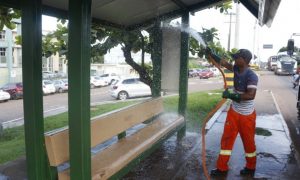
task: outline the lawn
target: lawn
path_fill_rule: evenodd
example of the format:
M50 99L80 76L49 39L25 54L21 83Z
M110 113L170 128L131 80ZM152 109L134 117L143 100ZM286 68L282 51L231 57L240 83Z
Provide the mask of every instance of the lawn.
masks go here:
M211 111L214 107L221 99L220 91L211 91L209 92L202 92L192 93L188 94L187 115L187 127L188 131L199 131L202 125L202 121L209 111ZM0 164L16 159L24 155L25 153L24 130L24 126L14 127L16 128L5 129L0 138ZM138 101L127 101L125 102L113 103L91 107L91 117L99 115L133 104ZM67 126L68 113L66 112L57 115L45 118L45 132L62 127ZM165 97L164 102L165 110L168 112L177 112L178 106L178 96L174 96L170 97Z

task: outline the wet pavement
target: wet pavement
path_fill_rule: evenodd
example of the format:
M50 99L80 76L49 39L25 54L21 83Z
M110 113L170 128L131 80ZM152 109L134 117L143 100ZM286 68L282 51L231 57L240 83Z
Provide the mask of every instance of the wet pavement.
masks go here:
M299 165L295 157L296 155L289 134L286 124L281 114L275 99L271 91L262 90L258 90L256 99L257 119L256 123L257 129L257 133L255 138L257 150L257 165L256 172L254 177L246 177L240 176L239 171L244 167L245 163L244 152L242 142L239 136L238 136L234 146L231 158L229 163L230 169L226 177L216 178L211 179L226 179L230 180L235 179L239 180L250 179L273 179L292 180L300 179L300 172ZM152 156L146 159L136 168L123 178L126 179L202 179L206 179L203 173L201 157L201 136L200 130L194 129L187 132L185 137L181 140L177 140L176 136L171 137L168 141L165 142L161 148L152 154ZM221 111L219 116L211 120L216 120L207 132L206 139L207 166L209 170L214 169L219 152L221 135L223 131L224 123L229 105L225 109Z

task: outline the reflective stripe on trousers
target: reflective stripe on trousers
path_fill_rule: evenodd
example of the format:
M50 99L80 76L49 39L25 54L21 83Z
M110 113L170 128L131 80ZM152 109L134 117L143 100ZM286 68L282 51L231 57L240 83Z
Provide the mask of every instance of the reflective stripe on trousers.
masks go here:
M227 171L229 169L228 164L233 146L238 133L240 134L244 147L246 159L246 167L250 169L255 169L256 165L256 150L254 136L255 138L255 125L256 115L255 111L249 115L242 115L236 112L230 107L229 111L228 111L226 120L224 125L224 129L221 141L221 149L217 163L217 168L223 171Z

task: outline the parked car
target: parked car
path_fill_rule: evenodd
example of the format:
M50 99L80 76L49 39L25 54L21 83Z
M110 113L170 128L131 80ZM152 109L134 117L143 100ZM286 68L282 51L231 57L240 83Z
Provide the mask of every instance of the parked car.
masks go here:
M98 77L100 77L104 79L104 82L105 80L108 84L112 84L112 82L118 79L120 79L120 77L115 73L105 73L107 74L103 74Z
M23 97L23 86L21 82L17 82L19 83L8 83L3 86L2 87L1 89L6 92L10 94L11 99L18 99Z
M47 71L43 71L42 74L43 79L51 79L56 77L56 76L53 72Z
M43 90L43 94L52 94L56 92L56 90L54 85L52 81L48 80L43 80L42 83Z
M90 87L93 88L97 87L106 86L109 84L106 80L103 80L105 79L97 76L91 76L90 81Z
M0 102L4 102L8 101L11 97L9 93L2 90L0 90Z
M189 70L188 71L188 77L194 77L198 76L198 71L195 69L191 69Z
M214 76L218 76L221 75L220 71L216 68L214 66L213 68L209 68L210 71L212 71Z
M276 75L280 75L284 74L289 75L295 74L297 69L297 61L293 58L289 56L282 56L278 58L276 67L274 72L275 72Z
M67 91L68 91L68 81L67 79L63 79L61 80L57 80L53 81L56 91L57 92L61 93Z
M200 79L207 79L214 76L214 73L208 69L205 69L203 70L198 74Z
M151 94L151 90L149 86L142 82L141 82L139 78L134 77L130 77L128 78L123 78L115 81L111 86L111 90L110 90L112 98L113 97L122 100L129 98L141 96L150 96Z

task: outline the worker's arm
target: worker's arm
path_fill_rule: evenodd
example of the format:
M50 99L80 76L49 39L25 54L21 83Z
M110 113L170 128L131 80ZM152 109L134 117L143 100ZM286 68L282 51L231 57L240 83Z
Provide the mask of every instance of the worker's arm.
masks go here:
M255 97L256 93L256 89L254 88L248 88L246 92L243 94L233 93L228 91L228 89L226 89L223 93L222 97L228 99L230 99L234 101L239 102L245 100L253 100Z
M241 94L241 100L253 100L255 98L256 94L256 89L252 88L248 88L246 92L247 93Z
M227 69L231 71L233 71L233 65L226 60L221 58L220 56L210 49L208 47L207 52L209 60L213 59L214 61L223 66Z
M220 64L221 65L230 71L233 71L233 65L224 59L221 59Z

